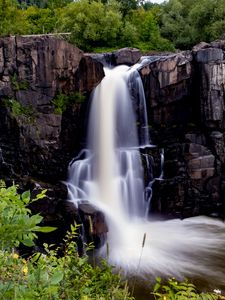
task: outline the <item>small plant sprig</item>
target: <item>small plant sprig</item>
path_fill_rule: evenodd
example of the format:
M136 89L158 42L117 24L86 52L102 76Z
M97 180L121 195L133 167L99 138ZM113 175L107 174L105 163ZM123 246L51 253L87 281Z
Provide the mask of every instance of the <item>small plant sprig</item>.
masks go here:
M4 102L5 107L11 108L10 109L11 113L13 117L21 117L21 116L25 117L28 122L29 120L29 122L34 120L34 111L32 107L33 106L25 106L21 104L21 103L14 99L5 99Z
M17 74L14 73L10 78L11 78L11 82L12 88L14 91L23 90L27 90L29 88L29 84L28 82L24 80L20 80L17 75Z
M83 103L85 99L85 97L78 92L75 92L68 95L65 94L60 91L52 100L53 106L54 104L54 109L56 114L62 114L66 109L69 103L75 104L76 103Z

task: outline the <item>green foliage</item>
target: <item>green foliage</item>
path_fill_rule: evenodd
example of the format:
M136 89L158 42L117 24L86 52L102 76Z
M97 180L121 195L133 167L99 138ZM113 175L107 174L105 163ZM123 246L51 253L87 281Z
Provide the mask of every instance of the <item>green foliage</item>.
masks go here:
M54 106L54 110L56 114L62 114L66 109L68 105L69 104L81 103L84 102L85 98L85 97L78 92L75 92L68 95L65 94L60 91L52 101L52 102Z
M32 34L55 33L64 32L69 33L69 41L86 51L101 51L101 49L119 48L129 46L138 47L145 51L151 50L170 51L175 48L186 49L203 40L207 42L224 37L225 25L225 0L172 0L166 1L160 5L149 2L133 0L99 0L95 1L81 0L74 1L70 0L43 0L37 1L33 0L25 1L7 0L0 0L0 35L4 36L22 34ZM15 83L15 89L25 88Z
M181 48L188 48L201 41L209 42L215 39L224 37L225 23L225 0L197 0L199 1L191 0L171 0L162 6L160 18L161 26L161 34L173 42L176 47Z
M27 90L29 87L29 83L27 81L23 80L19 80L17 75L15 73L12 77L11 75L11 82L12 88L14 91L23 90Z
M15 117L25 117L26 121L30 122L33 121L34 117L34 112L32 107L30 106L25 106L21 104L21 103L14 99L6 99L5 98L4 103L5 106L10 108L12 116Z
M64 255L59 258L57 249L53 251L45 244L45 254L41 253L37 253L26 260L21 257L16 253L14 248L21 243L27 246L32 246L36 238L36 232L49 232L55 229L53 228L37 226L43 219L40 215L30 215L30 210L26 207L30 202L30 192L25 192L21 195L17 193L17 186L6 187L4 182L0 180L0 239L1 243L0 252L0 299L22 300L37 299L43 300L50 299L64 299L109 300L113 299L122 300L129 300L134 299L129 296L127 285L121 281L121 276L112 274L112 268L104 261L96 267L91 266L88 262L88 256L80 257L76 250L77 246L74 240L76 233L76 227L71 226L71 231L65 240ZM32 202L45 197L46 190L42 190Z
M3 36L7 36L11 34L23 34L27 29L28 24L27 23L24 17L23 11L18 9L17 5L17 1L11 0L0 0L0 35Z
M152 50L156 49L161 51L166 50L174 50L173 44L164 38L164 40L160 35L159 27L155 16L152 12L151 10L146 11L142 8L141 8L131 12L129 16L129 20L136 29L138 36L134 45L144 51Z
M64 257L57 257L57 250L51 250L46 246L46 254L39 253L35 254L27 260L24 260L15 253L11 253L8 251L0 251L0 298L13 300L24 299L56 299L78 299L109 300L113 299L122 300L129 300L134 299L129 296L127 286L121 280L120 276L112 274L112 268L107 265L104 261L98 266L94 267L89 264L87 256L79 257L76 248L76 244L73 240L76 232L76 228L72 226L72 233L68 234L66 241L66 246L64 250Z
M49 8L43 8L41 9L35 6L31 6L27 8L27 9L24 13L26 20L29 25L27 29L27 34L36 34L53 33L56 31L57 25L57 15L55 11Z
M139 5L138 1L134 0L118 0L118 1L120 5L120 10L122 13L123 17L127 15L131 10L134 10L138 8L138 3Z
M117 45L120 32L122 25L122 16L118 9L118 5L117 5L112 1L104 5L103 3L98 1L93 1L83 0L72 3L68 5L66 10L63 10L61 14L62 26L61 31L67 32L71 32L70 40L76 45L82 49L90 51L95 47L99 47L101 46L106 47L110 46L111 47Z
M37 1L33 0L27 1L20 1L19 6L16 1L10 0L0 0L0 9L2 6L2 11L0 11L0 35L3 36L19 34L33 34L54 33L63 32L70 33L68 40L85 51L94 51L101 48L115 49L123 47L132 46L140 47L144 50L171 50L172 48L166 39L162 39L158 27L157 10L154 6L145 13L138 12L142 3L135 0L122 0L96 1L80 0L76 1L68 0L47 0ZM15 80L12 82L15 90L27 88ZM140 25L137 21L137 15L139 15ZM141 23L144 27L142 29Z
M41 227L37 225L42 221L42 217L38 214L30 216L30 210L26 207L30 202L30 192L25 192L20 195L17 192L17 188L16 184L8 188L7 189L1 181L0 194L0 232L1 250L10 249L17 246L21 243L27 246L33 246L37 231L42 231L49 232L55 229L53 228L45 227ZM46 195L44 190L35 200L42 198Z
M68 96L60 92L59 95L58 93L54 99L52 99L52 102L54 106L54 112L57 114L62 114L66 109L68 102Z
M182 282L178 281L174 278L169 279L164 285L161 279L162 278L156 278L156 283L154 287L154 289L152 293L155 297L155 299L162 300L184 300L188 299L197 300L215 300L219 299L219 298L218 294L214 293L202 293L204 292L199 293L196 288L194 284L190 283L186 280Z

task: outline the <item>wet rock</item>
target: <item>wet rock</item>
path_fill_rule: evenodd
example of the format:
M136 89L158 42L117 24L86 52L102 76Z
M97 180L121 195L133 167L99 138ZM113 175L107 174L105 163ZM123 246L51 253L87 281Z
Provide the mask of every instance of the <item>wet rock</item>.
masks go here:
M85 54L83 58L81 60L79 64L79 67L75 75L75 83L76 89L80 91L81 94L87 93L90 94L90 93L93 89L102 79L104 77L103 64L101 63L97 60L92 57L92 55Z
M108 227L105 218L104 214L95 207L89 203L81 203L83 204L79 204L78 209L84 228L85 236L86 238L88 243L93 242L96 249L102 246L105 242L107 237Z
M198 43L200 44L195 45L192 49L193 53L195 53L200 50L205 49L210 47L210 44L203 42Z
M207 64L211 62L219 61L223 60L223 53L222 49L216 48L209 48L205 49L201 49L197 51L196 56L196 61L199 63L207 63Z
M114 65L123 65L121 64L130 65L135 65L133 64L137 63L141 56L141 52L139 49L131 48L124 48L113 52L112 55L112 61Z
M219 158L220 162L224 163L225 159L225 150L224 137L224 133L216 131L213 131L210 135L210 137L212 144L213 149L218 158Z
M204 134L198 133L188 133L186 134L185 135L185 140L190 143L204 145L206 145L206 138Z
M167 124L167 126L173 124L182 124L191 118L190 117L192 112L190 100L192 76L192 67L191 63L192 59L189 52L184 53L180 53L176 55L170 55L165 57L161 56L158 60L150 61L148 62L150 63L139 68L139 71L143 82L147 104L149 108L149 117L152 123L160 125Z
M216 40L210 43L210 47L215 48L223 49L224 51L225 47L225 40Z

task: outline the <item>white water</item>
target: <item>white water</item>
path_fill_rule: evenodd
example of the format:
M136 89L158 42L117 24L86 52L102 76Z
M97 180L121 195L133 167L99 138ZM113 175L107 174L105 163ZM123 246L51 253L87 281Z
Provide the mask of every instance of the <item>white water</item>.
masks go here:
M70 165L68 186L70 200L76 204L85 201L89 201L104 211L109 228L108 236L109 256L104 247L99 251L102 256L107 255L110 263L123 268L124 272L131 273L137 273L142 276L149 274L156 276L160 274L178 276L204 276L206 273L208 278L218 279L220 283L224 283L225 279L224 264L218 257L225 258L222 253L225 245L225 227L222 222L203 217L193 218L185 220L155 221L147 221L146 218L149 202L145 200L145 189L143 181L143 171L139 149L143 145L149 144L148 135L146 107L143 103L143 96L137 71L132 71L127 67L123 66L108 70L106 76L95 90L93 95L89 119L88 140L87 149ZM142 103L142 113L144 110L144 117L136 117L133 111L132 101L128 87L131 83L131 77L138 82L139 103ZM138 136L136 125L137 119L143 122ZM142 241L144 233L148 234L144 248L142 250Z

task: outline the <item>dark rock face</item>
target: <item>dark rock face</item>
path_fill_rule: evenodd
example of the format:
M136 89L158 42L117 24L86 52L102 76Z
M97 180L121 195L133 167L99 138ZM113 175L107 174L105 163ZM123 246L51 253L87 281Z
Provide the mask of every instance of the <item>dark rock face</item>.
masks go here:
M41 236L41 240L59 245L73 221L81 222L78 211L71 208L66 210L67 205L67 188L58 181L66 179L68 164L80 149L84 141L88 100L90 93L103 77L104 73L102 64L87 55L77 48L60 39L50 36L36 36L0 38L0 178L5 179L8 184L14 180L24 189L31 189L33 194L43 188L47 188L48 190L45 198L33 203L30 209L35 213L40 212L44 219L44 224L58 227L57 231ZM58 105L61 109L61 113L55 111Z
M98 248L103 245L106 240L108 229L104 214L95 207L90 205L89 203L83 204L85 203L78 205L78 211L82 222L86 240L87 244L93 242L96 248Z
M192 80L192 57L188 51L187 53L179 54L160 58L146 65L139 70L142 77L146 95L146 99L151 99L147 103L149 110L149 114L150 122L159 126L173 124L181 123L190 118L191 110L190 96L191 92L190 88ZM186 109L182 108L186 107Z
M96 59L104 65L109 65L116 66L125 64L126 65L131 66L137 63L141 57L141 51L138 49L134 48L130 48L126 47L128 48L123 48L116 51L110 52L112 53L94 54L90 54L92 58Z
M138 62L141 56L141 53L139 49L131 48L125 48L121 49L112 53L112 59L115 65L120 65L124 64L129 65L133 65Z
M0 126L1 137L0 144L2 151L2 156L6 163L13 164L15 173L26 175L49 182L56 182L66 177L68 163L73 157L75 152L79 149L85 124L84 124L87 102L70 102L60 115L55 112L54 100L59 94L69 95L75 92L87 97L104 76L102 65L90 57L84 55L81 50L67 43L63 40L48 36L35 36L33 37L13 37L0 39L0 103L1 107ZM57 105L64 105L62 102Z
M195 46L192 51L162 57L141 67L139 71L143 81L147 102L151 130L152 142L165 150L164 180L155 182L153 186L152 211L159 212L174 217L187 217L200 214L224 216L224 208L225 200L223 195L224 187L224 149L225 145L224 132L224 87L225 80L224 41L216 41L210 44L202 43Z

